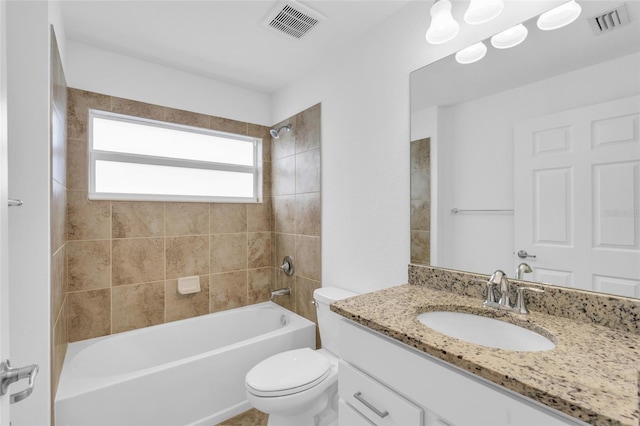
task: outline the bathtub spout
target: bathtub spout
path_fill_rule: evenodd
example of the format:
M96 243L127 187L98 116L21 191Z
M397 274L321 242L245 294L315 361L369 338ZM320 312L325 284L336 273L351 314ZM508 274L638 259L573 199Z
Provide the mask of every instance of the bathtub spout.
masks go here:
M271 300L275 299L274 298L274 297L279 296L290 295L291 293L291 288L289 287L285 287L287 288L282 288L274 290L271 291Z

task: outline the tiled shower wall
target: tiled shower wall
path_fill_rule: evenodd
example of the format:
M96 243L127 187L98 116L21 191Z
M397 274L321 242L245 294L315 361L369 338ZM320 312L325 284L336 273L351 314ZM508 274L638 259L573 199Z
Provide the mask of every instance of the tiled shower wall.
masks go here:
M291 132L282 131L279 139L274 139L272 148L273 182L274 247L275 288L291 287L291 296L277 297L276 302L313 321L317 321L315 307L311 304L314 289L321 287L321 188L320 184L321 158L320 151L321 145L321 106L318 104L274 126L278 128L291 123ZM295 273L290 278L278 270L283 258L288 255L294 258Z
M411 237L411 262L421 264L430 265L430 193L430 138L425 138L411 142L410 153L410 171L411 215L410 219Z
M67 177L68 199L67 283L68 291L68 340L75 341L153 325L265 301L277 278L274 255L279 248L273 233L275 216L272 212L272 169L269 128L262 126L158 106L69 88ZM263 204L229 204L91 201L87 200L87 112L91 108L263 138L264 200ZM176 290L178 277L200 275L202 292L192 295L179 295ZM319 263L319 259L308 260L315 269ZM300 255L309 259L308 251L303 248ZM295 218L294 212L286 214ZM295 299L290 305L295 309ZM295 203L287 208L295 209Z
M66 84L56 40L52 29L51 70L51 109L50 151L51 159L51 256L51 327L51 393L53 401L57 387L67 346L66 299L66 201L67 194L66 181L66 137L67 93Z

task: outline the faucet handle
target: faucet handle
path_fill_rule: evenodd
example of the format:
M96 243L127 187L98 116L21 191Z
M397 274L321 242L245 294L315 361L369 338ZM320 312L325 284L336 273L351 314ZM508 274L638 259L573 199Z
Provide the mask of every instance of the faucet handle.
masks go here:
M529 291L539 293L544 293L544 290L542 289L531 287L517 287L517 295L516 310L521 314L527 314L529 313L524 295L525 291Z

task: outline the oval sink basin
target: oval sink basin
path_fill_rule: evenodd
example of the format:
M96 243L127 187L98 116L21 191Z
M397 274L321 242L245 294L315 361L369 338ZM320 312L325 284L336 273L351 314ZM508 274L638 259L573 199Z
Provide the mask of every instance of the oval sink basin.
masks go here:
M417 317L420 322L441 333L467 342L494 348L516 351L546 351L555 348L555 344L547 338L537 333L525 328L499 320L478 315L459 312L441 311L422 313Z

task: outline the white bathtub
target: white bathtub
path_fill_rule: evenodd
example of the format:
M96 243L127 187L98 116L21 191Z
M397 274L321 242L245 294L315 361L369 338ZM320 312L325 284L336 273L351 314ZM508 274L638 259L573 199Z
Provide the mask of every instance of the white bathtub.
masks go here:
M245 396L245 374L257 363L273 354L294 348L315 347L315 324L271 302L254 305L194 318L69 344L55 401L55 416L56 426L172 425L214 425L250 408Z

